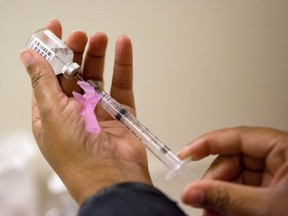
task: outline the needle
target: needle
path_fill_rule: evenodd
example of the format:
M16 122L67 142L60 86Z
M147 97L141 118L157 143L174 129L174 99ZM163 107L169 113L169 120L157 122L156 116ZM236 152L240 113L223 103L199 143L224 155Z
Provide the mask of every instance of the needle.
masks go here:
M80 80L86 82L84 80L80 75L80 73L78 73L77 76Z

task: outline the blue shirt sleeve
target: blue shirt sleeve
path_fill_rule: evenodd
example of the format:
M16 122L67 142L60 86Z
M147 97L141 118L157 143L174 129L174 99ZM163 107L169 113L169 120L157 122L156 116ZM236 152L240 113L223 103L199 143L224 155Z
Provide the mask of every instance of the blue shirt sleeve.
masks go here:
M184 212L178 207L177 203L171 200L160 191L152 186L140 183L123 183L103 189L87 200L79 209L78 216L136 216L185 216Z

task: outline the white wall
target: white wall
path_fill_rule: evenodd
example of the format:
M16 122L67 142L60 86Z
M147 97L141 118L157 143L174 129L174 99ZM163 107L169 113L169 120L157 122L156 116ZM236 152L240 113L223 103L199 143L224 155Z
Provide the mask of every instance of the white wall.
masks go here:
M18 54L31 34L51 18L58 18L63 23L64 37L74 30L82 30L90 34L96 31L103 31L108 34L109 40L106 67L106 80L108 85L111 77L115 39L122 34L128 34L132 39L134 46L134 58L135 76L134 85L139 119L144 123L175 152L179 150L191 140L205 132L219 128L239 125L264 126L288 130L288 102L287 98L288 92L288 1L284 0L206 0L162 0L150 1L128 0L94 0L44 1L30 0L22 1L12 0L6 1L0 0L1 51L0 56L1 65L0 98L0 136L6 136L17 131L31 133L30 118L30 107L31 93L30 82L20 62ZM179 199L179 194L183 185L181 181L164 182L158 174L164 172L163 166L151 156L150 168L156 185L163 189L175 199ZM196 175L200 176L208 165L210 159L193 164ZM200 215L200 211L188 209L189 214Z

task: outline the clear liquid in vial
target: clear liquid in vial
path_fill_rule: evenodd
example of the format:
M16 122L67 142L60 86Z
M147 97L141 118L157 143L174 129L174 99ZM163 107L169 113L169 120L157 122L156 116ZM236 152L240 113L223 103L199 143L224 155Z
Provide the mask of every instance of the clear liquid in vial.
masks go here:
M73 52L67 45L48 29L40 29L32 35L26 45L27 48L31 48L40 54L45 60L49 62L54 71L55 75L62 74L68 79L75 77L80 71L80 66L76 63L73 62L73 56L74 56Z

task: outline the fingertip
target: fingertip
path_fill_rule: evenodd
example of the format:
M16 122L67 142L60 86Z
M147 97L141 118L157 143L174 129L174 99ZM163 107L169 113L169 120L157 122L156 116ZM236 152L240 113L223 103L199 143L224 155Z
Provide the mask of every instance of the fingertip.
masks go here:
M91 34L90 39L90 41L95 41L93 40L97 39L97 41L101 40L105 42L106 41L108 41L108 37L105 32L93 32L95 33Z
M84 50L88 40L88 37L86 33L85 32L76 30L77 31L73 31L70 35L65 41L66 44L72 49L75 54L82 53L83 53Z
M127 34L123 34L121 35L116 39L119 41L123 40L127 42L131 42L131 37Z
M193 143L191 143L186 146L181 150L178 153L178 157L183 160L184 159L188 158L189 156L191 161L197 161L203 158L204 157L202 153L201 153L197 147L197 142L196 145L193 141Z
M182 193L181 198L183 202L184 203L192 206L198 208L203 206L204 200L204 194L203 190L200 189L195 187L193 183L191 183L191 184L185 187Z
M122 35L118 37L116 41L115 52L115 62L121 65L131 66L133 62L133 54L132 43L129 36L127 35Z
M88 54L93 57L101 57L105 56L105 54L108 42L108 38L106 34L103 32L96 32L91 35L90 34L89 41Z
M51 68L51 67L48 62L44 60L44 58L40 56L37 52L32 49L28 48L26 48L20 51L20 58L24 66L27 70L33 70L29 68L39 67L39 65L40 65L46 68L48 67Z
M187 152L184 151L186 150L182 150L178 152L177 155L181 160L185 160L189 155L188 156ZM192 161L192 158L191 159Z
M20 51L20 58L23 64L26 69L31 65L32 65L35 60L35 58L33 54L30 49L24 49Z
M46 24L45 27L46 28L53 32L57 37L61 38L62 36L62 29L61 22L57 19L55 18L50 19Z
M122 34L124 35L120 35L117 39L116 42L116 46L123 46L128 47L130 46L132 50L132 42L130 36L126 34Z
M191 144L186 145L182 150L181 148L180 152L179 150L177 154L179 158L183 160L184 159L186 159L189 155L189 149Z
M53 77L53 79L57 80L52 68L50 64L35 51L31 49L27 48L20 51L20 58L24 66L30 77L32 82L32 86L35 87L40 80L40 77L44 77L45 75L45 79L49 79Z

